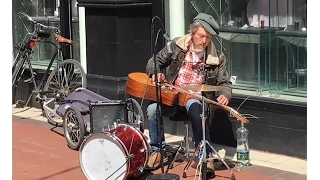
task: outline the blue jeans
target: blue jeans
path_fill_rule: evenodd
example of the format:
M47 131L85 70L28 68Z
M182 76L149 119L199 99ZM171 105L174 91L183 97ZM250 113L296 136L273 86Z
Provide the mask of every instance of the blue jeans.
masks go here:
M188 115L190 123L191 122L194 138L195 144L196 148L203 138L202 129L202 123L201 119L202 109L202 104L199 100L195 99L189 99L186 103L185 109L186 108ZM149 133L151 150L153 151L157 151L160 149L158 141L158 132L157 134L158 126L157 122L156 111L157 103L151 103L147 108L147 116L149 129ZM167 117L171 116L179 110L181 108L178 106L170 106L165 105L161 106L161 112L163 117ZM211 143L207 124L206 126L205 124L205 137L208 142ZM207 154L211 153L212 149L211 150L207 144L206 149ZM163 136L162 148L166 145L164 137Z

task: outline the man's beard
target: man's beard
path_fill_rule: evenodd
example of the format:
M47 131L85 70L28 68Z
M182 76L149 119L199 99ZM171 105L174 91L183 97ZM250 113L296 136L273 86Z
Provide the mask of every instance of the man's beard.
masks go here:
M200 52L204 50L205 48L204 49L205 46L204 45L200 45L196 46L193 45L193 47L192 51L196 52Z

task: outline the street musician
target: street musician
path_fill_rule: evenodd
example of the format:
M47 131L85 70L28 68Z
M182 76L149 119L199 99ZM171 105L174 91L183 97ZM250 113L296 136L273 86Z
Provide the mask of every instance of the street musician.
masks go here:
M174 39L174 53L168 53L166 48L163 48L156 56L156 67L154 67L154 62L153 58L150 58L146 66L147 74L149 74L153 81L155 80L155 68L157 68L157 73L158 81L160 82L165 80L174 85L180 87L191 85L198 85L205 84L213 86L220 86L224 88L216 92L213 100L214 100L223 105L228 105L229 102L232 96L232 85L230 81L230 77L226 69L226 59L223 53L218 53L212 41L213 36L219 35L219 26L213 17L204 13L200 13L193 19L193 23L190 26L189 33L183 36ZM182 108L185 108L192 126L195 143L196 148L202 139L202 127L201 122L202 102L197 99L191 99L193 98L187 100L185 107L162 105L161 110L162 116L171 116ZM156 112L157 102L151 102L147 108L147 116L149 127L150 144L152 152L148 161L148 167L152 169L159 167L160 163L160 155L157 130L158 118L157 120ZM212 159L211 161L207 162L207 176L214 176L214 164ZM205 135L206 139L211 142L207 126L206 125ZM211 148L206 148L208 158L212 156ZM164 162L168 161L165 151L163 151ZM192 93L201 94L201 91L197 90L193 90ZM201 148L197 155L198 159L201 155ZM163 149L165 146L165 140L162 143Z

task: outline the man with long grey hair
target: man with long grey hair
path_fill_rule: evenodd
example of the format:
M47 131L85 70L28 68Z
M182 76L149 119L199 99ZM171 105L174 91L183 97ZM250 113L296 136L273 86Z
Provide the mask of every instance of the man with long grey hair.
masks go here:
M169 54L166 48L162 49L156 56L156 67L154 67L154 62L153 58L149 59L146 69L154 81L155 77L155 68L157 68L157 77L160 82L165 80L176 86L196 85L203 84L218 86L224 86L223 90L217 92L213 98L219 103L226 105L228 104L232 96L232 86L230 81L230 77L226 69L226 60L225 56L217 51L212 41L212 37L219 34L219 26L212 16L204 13L200 13L193 19L193 23L190 26L189 33L183 36L174 39L174 52ZM162 105L161 110L162 116L171 116L182 110L185 110L192 125L195 145L197 147L202 139L202 125L201 120L202 106L202 102L196 99L187 99L185 107L175 106L170 106ZM157 129L157 120L156 111L157 103L153 102L147 106L147 116L149 127L150 144L152 152L148 162L149 168L157 168L160 164L160 156ZM207 176L213 177L215 176L213 159L207 162ZM208 128L206 125L205 138L211 143L210 137L208 132ZM206 145L207 155L212 158L212 150ZM201 91L193 91L191 92L201 95ZM163 153L165 163L167 160L166 153ZM199 161L201 154L201 149L197 156ZM165 140L162 143L163 149L165 146ZM164 74L164 70L166 70L166 74Z

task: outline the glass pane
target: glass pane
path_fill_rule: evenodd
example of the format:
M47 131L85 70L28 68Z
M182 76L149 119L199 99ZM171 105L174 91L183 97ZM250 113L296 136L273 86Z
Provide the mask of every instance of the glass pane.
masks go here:
M287 12L288 12L287 16L288 22L286 26L280 27L278 31L275 32L277 38L273 41L272 50L277 55L273 58L274 62L271 67L271 72L274 72L270 82L270 94L276 97L281 98L286 96L290 96L294 99L298 99L300 97L305 98L304 101L306 101L307 93L307 33L306 26L307 28L306 17L306 0L288 0Z
M229 6L230 0L185 0L185 11L186 21L185 23L186 27L186 32L188 32L189 28L189 24L191 24L193 20L193 19L197 14L201 12L209 14L213 16L217 22L218 24L223 25L227 24L230 19L231 19L230 14L230 4Z
M189 29L189 25L195 16L200 12L204 12L213 16L220 23L220 32L219 36L214 37L213 41L219 51L224 53L228 61L227 67L231 75L237 78L233 88L235 93L298 101L306 101L307 83L307 29L306 0L205 0L185 0L186 31Z
M12 14L12 23L13 29L12 27L13 35L13 43L14 47L17 43L24 41L28 32L32 31L32 24L24 19L19 18L16 13L23 12L24 12L30 16L43 16L43 5L42 1L34 0L36 1L26 0L13 0L12 9L13 9ZM15 55L18 52L14 52Z
M32 32L33 28L32 24L25 19L17 16L17 13L24 12L37 21L45 25L54 26L60 28L60 17L53 15L58 15L57 13L59 5L58 0L13 0L13 9L12 13L13 25L13 44L14 46L19 43L25 41L29 38L27 34ZM44 43L37 43L33 53L31 57L32 64L47 65L51 59L55 52L55 48L52 44ZM79 29L78 16L76 4L76 0L73 0L72 13L73 17L72 22L72 30L73 50L73 58L80 61L80 56ZM55 38L52 34L51 37L46 39L45 41L49 41L57 44ZM15 56L17 52L15 50L14 54ZM58 57L55 58L58 59Z
M236 82L233 88L238 89L256 91L260 93L268 90L268 85L269 73L268 69L269 63L269 54L268 47L269 49L268 34L269 30L255 29L248 29L244 30L231 28L221 28L221 31L219 35L221 43L226 47L229 60L229 69L230 75L236 77Z

